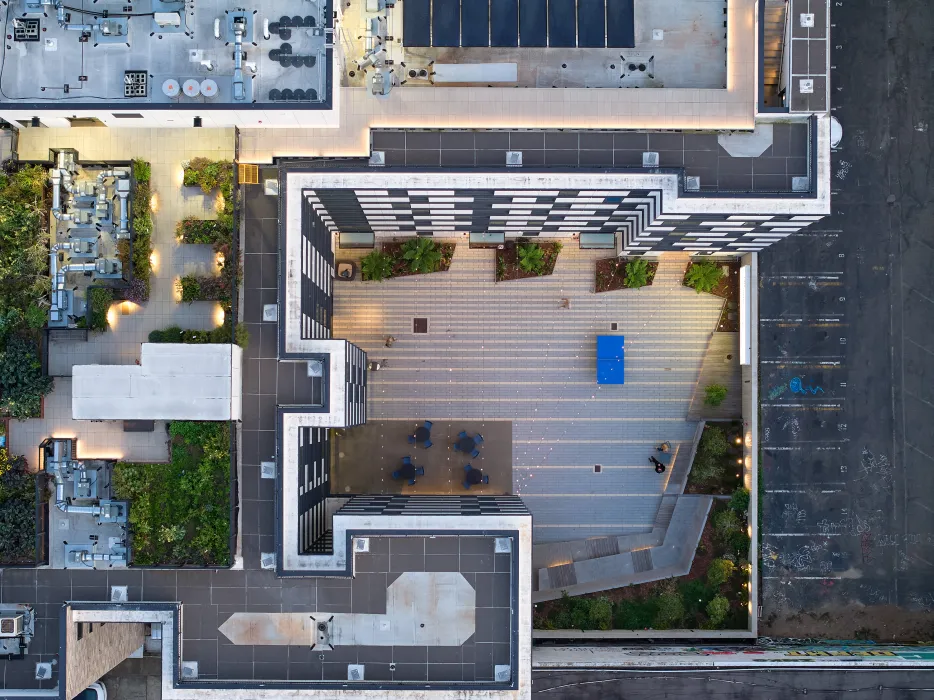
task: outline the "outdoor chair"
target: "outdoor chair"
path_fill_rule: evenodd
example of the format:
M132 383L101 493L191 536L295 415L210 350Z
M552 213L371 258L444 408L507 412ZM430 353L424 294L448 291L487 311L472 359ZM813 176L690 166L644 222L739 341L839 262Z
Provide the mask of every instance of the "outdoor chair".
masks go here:
M426 440L424 444L424 448L426 449L430 448L433 444L431 440L429 439L427 440Z
M408 438L408 443L411 444L415 444L416 442L414 435L409 435Z
M476 444L478 445L482 444L484 441L482 434L477 433L474 439Z
M476 449L471 453L471 457L474 458L475 458L479 457L480 453L478 449L477 451Z
M416 480L417 479L413 478L408 481L408 485L412 486L416 484Z
M432 429L433 423L433 422L426 420L423 425L425 429L430 431Z
M410 456L405 456L402 461L404 465L410 465L412 464Z
M466 490L470 490L471 486L471 485L469 482L465 481L464 480L463 485Z
M419 476L424 476L425 472L424 468L422 467L417 467L416 470L416 475Z
M457 437L460 439L466 438L468 436L466 432L467 431L461 431L458 435Z
M452 447L454 451L459 451L459 447L457 442L456 442L452 444Z
M392 477L395 481L396 480L400 478L400 472L397 470L392 472Z
M482 483L487 484L489 484L489 476L487 475L483 475L482 479Z
M468 473L472 470L472 465L468 463L464 468L465 472L469 472Z

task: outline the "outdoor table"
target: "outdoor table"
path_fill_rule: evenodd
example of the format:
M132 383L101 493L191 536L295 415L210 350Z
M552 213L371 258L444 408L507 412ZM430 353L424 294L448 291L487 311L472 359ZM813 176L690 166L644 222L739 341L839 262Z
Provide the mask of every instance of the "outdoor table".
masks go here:
M422 443L428 440L430 436L430 430L429 430L423 426L420 426L414 431L413 436L416 442Z
M416 468L414 464L403 464L398 470L399 476L401 479L410 480L415 479L417 474L416 472Z
M482 471L474 468L468 471L465 478L466 482L472 485L481 484L483 477Z
M474 438L468 436L468 437L461 438L457 441L457 445L459 450L465 453L472 453L476 446Z

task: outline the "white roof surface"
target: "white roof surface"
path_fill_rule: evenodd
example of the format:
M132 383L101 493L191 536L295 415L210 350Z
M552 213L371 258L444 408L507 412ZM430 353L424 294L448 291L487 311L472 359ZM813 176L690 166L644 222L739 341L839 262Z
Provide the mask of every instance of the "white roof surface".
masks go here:
M73 419L104 420L239 420L241 416L241 347L229 344L159 344L143 343L139 365L77 365L73 367L72 406Z

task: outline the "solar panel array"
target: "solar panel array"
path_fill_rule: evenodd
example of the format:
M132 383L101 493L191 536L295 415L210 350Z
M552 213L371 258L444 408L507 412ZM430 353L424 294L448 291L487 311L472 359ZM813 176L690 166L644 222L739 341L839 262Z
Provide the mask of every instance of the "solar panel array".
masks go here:
M634 46L634 0L479 0L403 0L403 42L408 47L491 47L630 48Z

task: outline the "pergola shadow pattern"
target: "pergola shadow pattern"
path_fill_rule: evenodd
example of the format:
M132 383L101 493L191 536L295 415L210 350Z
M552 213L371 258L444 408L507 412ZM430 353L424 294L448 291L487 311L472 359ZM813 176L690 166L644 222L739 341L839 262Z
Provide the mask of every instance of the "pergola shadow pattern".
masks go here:
M369 375L369 419L512 420L513 493L522 496L533 516L536 543L651 530L669 474L657 475L647 460L653 445L664 440L687 445L693 437L695 425L685 418L706 345L719 313L721 301L679 286L684 260L663 258L653 288L593 294L595 260L606 254L565 246L552 276L494 284L493 250L471 250L461 237L449 272L392 279L382 283L340 282L335 284L334 335L354 342L385 366ZM595 335L609 333L613 322L626 337L626 385L597 387ZM429 318L429 334L413 334L413 318ZM340 259L359 259L367 251L338 251ZM396 338L391 348L384 347L388 335Z

